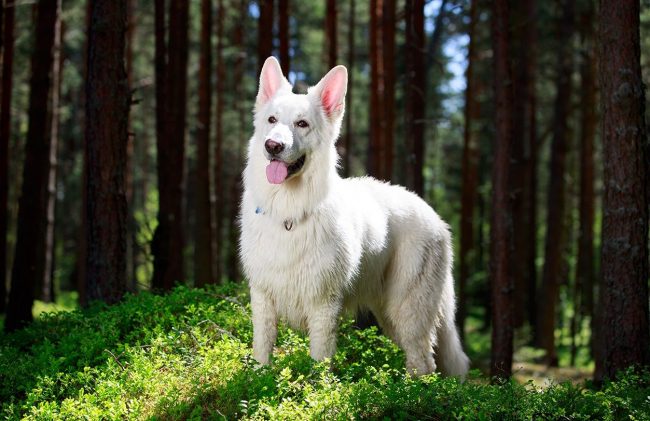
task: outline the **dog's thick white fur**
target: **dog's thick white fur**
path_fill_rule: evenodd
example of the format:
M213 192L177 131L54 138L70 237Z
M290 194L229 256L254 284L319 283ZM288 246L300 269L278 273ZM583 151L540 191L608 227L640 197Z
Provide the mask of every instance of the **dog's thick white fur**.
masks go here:
M249 143L248 160L244 173L244 188L241 216L240 254L250 287L254 331L253 356L259 363L268 364L276 338L278 319L285 319L292 327L308 330L311 356L318 361L333 356L336 349L337 324L343 311L371 310L384 332L404 350L408 369L417 376L434 372L437 364L442 374L464 376L468 369L469 361L462 349L455 325L455 299L452 275L451 237L447 224L420 198L401 187L389 185L369 177L342 179L337 173L337 156L335 145L343 118L348 71L342 66L335 67L305 95L294 94L276 59L269 57L263 66L255 109L254 134Z

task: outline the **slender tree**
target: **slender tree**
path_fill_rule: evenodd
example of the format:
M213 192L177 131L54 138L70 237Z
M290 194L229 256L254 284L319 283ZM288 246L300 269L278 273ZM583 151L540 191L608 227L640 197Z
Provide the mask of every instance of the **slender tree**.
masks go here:
M384 133L381 128L380 122L384 119L382 101L384 94L383 63L382 56L383 58L381 27L383 8L383 0L370 0L369 54L370 70L370 95L369 134L370 136L367 153L367 169L369 174L378 178L383 178L382 168L384 141Z
M289 18L290 4L290 0L278 0L279 18L278 26L279 34L279 54L281 67L284 75L288 78L290 67L290 22Z
M258 26L258 72L261 71L261 68L266 58L272 55L273 47L273 40L274 4L273 0L258 0L259 13Z
M602 279L601 291L603 360L597 362L597 373L613 379L619 370L632 365L646 365L650 363L650 347L648 293L648 246L650 178L649 147L644 117L645 108L644 85L641 74L639 28L640 5L638 0L609 1L601 0L599 11L599 55L608 59L599 61L599 78L601 90L601 108L604 164L604 184L601 263Z
M59 1L41 0L37 5L36 31L31 60L31 72L29 102L29 121L23 170L23 183L19 206L17 236L5 326L6 331L15 330L32 321L32 310L35 288L43 278L43 257L45 242L46 198L45 194L49 173L50 137L47 130L48 101L51 84L50 72L53 62L53 48Z
M556 70L556 86L553 125L553 138L551 148L550 173L547 213L547 230L545 248L545 258L540 297L538 301L537 342L546 352L547 363L553 366L558 364L555 345L556 310L562 273L562 258L564 247L565 184L564 180L569 133L570 100L572 92L571 78L573 67L573 56L571 52L571 43L574 25L575 0L558 0L562 11L562 16L558 23L558 44Z
M393 170L394 130L395 110L395 82L396 78L395 61L395 37L396 15L396 0L383 0L383 21L381 26L382 40L384 79L384 94L381 105L384 109L384 114L383 118L380 122L383 135L383 159L381 163L383 178L391 181Z
M188 33L189 3L183 0L171 0L169 7L169 36L167 65L165 71L164 126L162 139L158 139L158 180L159 200L158 223L152 246L154 257L153 287L167 290L173 287L174 283L182 281L184 277L183 266L183 214L182 210L184 165L185 159L185 131L188 47Z
M196 187L197 191L195 235L196 241L194 252L195 283L198 287L213 282L212 263L212 231L210 191L210 146L211 100L212 93L211 86L212 50L211 40L212 34L212 0L201 0L201 33L200 48L201 52L199 66L199 91L197 143L197 154Z
M136 167L135 156L135 135L132 122L132 114L130 111L128 123L127 162L125 180L126 191L128 220L127 231L127 271L128 289L131 291L136 291L136 267L137 255L136 238L137 224L135 218L135 171ZM137 5L137 0L128 0L127 5L126 59L126 69L128 86L134 87L134 50L135 36L137 24L137 17L136 13Z
M492 25L492 34L494 57L494 79L496 120L496 133L492 180L492 216L490 238L490 275L492 303L492 320L493 321L490 376L510 377L512 368L513 338L513 316L512 295L513 285L510 273L510 257L512 249L512 228L511 223L512 213L509 195L509 167L512 137L512 105L513 101L512 78L510 67L510 51L509 28L510 17L508 0L495 0L493 4Z
M9 3L5 0L3 5L2 52L2 72L0 104L0 313L5 313L7 293L6 287L7 261L8 200L9 182L8 172L9 168L9 161L8 156L10 132L13 73L14 30L15 18L15 3Z
M475 74L475 68L477 61L477 30L478 10L477 1L472 1L470 7L469 40L467 57L468 63L466 73L464 146L463 146L462 169L461 216L459 297L458 314L457 320L463 339L465 335L465 321L467 313L467 286L470 276L471 258L474 247L474 213L478 194L477 190L478 184L478 144L477 133L473 126L479 117L480 105L477 99L477 78Z
M337 62L337 51L338 47L337 30L337 4L336 0L327 0L326 11L326 31L328 67L330 69L336 66Z
M343 166L343 173L344 177L350 176L350 170L353 138L352 134L353 94L354 83L353 82L355 61L355 54L356 6L355 0L350 0L348 19L348 37L347 41L348 47L348 86L346 96L347 105L346 110L345 131L342 144Z
M224 40L225 8L224 10L223 0L218 0L217 5L218 9L217 18L216 79L216 86L217 96L216 100L215 129L214 161L215 163L214 175L215 175L214 185L216 205L215 228L215 247L216 255L215 278L217 282L221 282L223 274L223 268L221 256L222 232L224 214L223 211L223 206L228 197L224 192L223 184L224 170L223 172L222 145L224 140L222 124L223 113L225 102L224 82L225 74L225 64L223 56ZM240 78L242 76L237 72L243 72L243 68L236 66L238 70L234 73ZM243 31L242 25L238 25L236 31Z
M110 303L118 302L126 291L126 257L127 211L125 181L130 95L124 60L126 48L125 41L127 14L127 0L94 0L91 8L90 27L88 37L88 71L86 83L86 142L88 150L87 171L88 176L87 191L87 241L88 245L86 291L88 300L100 300Z

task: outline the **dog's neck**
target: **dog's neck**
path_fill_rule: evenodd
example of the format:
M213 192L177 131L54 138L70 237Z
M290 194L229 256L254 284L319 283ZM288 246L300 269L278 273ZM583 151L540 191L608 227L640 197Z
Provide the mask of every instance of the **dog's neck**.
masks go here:
M271 184L265 179L264 165L249 158L249 162L244 173L244 182L246 191L252 195L256 213L261 213L279 223L284 223L285 227L304 222L327 198L332 191L332 187L340 178L336 170L337 155L334 145L330 149L312 153L307 159L311 161L307 163L305 170L300 174L287 180L283 183L278 185Z

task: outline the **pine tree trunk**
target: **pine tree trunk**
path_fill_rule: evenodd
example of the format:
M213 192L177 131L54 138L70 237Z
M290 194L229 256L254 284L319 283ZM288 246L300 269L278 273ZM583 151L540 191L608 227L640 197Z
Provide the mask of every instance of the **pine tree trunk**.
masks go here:
M8 158L11 121L11 113L13 74L15 8L14 3L8 4L5 0L3 17L4 23L2 30L3 45L2 54L2 74L0 108L0 313L4 313L6 309L7 289L7 265L8 257L7 242L8 220L9 163Z
M49 172L50 137L47 130L48 101L51 84L50 72L53 62L53 47L59 1L41 0L38 4L35 41L32 53L29 104L29 123L25 148L25 160L23 168L23 183L19 206L17 236L5 326L6 331L13 331L32 321L32 308L36 286L40 284L43 278L43 260L45 244L45 223L47 215L46 196L47 183Z
M197 142L197 149L196 192L197 196L196 209L195 243L194 254L195 284L201 286L214 281L212 270L212 227L210 191L210 138L211 102L212 90L211 86L212 48L211 42L212 30L212 0L201 0L201 29L199 75L199 92Z
M348 37L347 41L348 45L348 86L346 96L346 114L345 131L342 144L339 150L343 157L343 176L347 178L350 174L350 170L353 138L352 133L353 97L353 81L355 64L355 35L356 21L355 23L356 4L355 0L350 0L348 20Z
M258 0L258 4L260 13L258 21L258 75L261 70L263 64L266 59L267 58L272 55L273 47L273 29L274 15L273 11L274 9L273 0Z
M457 322L461 332L461 338L465 338L465 321L467 314L467 285L469 281L472 257L474 246L474 214L477 196L478 178L478 143L477 134L473 127L473 123L479 119L480 105L477 99L476 85L478 81L474 73L475 65L477 61L476 43L478 34L476 30L478 15L477 1L472 1L470 12L468 58L468 63L466 73L464 145L463 149L462 168L461 218L460 251L460 272L458 298L459 298Z
M176 282L182 282L184 278L183 263L184 242L183 237L183 198L184 188L183 184L185 156L185 132L188 44L188 2L181 0L171 0L169 11L169 39L165 86L165 104L164 137L158 144L158 164L159 209L158 218L159 224L154 235L152 249L154 256L154 270L153 283L154 287L170 290Z
M55 26L55 36L53 48L53 58L51 74L52 86L50 92L49 123L50 148L49 155L49 170L46 195L46 218L43 277L39 289L40 300L47 302L54 302L54 287L53 283L55 240L55 222L56 188L57 181L59 124L59 105L62 79L61 75L63 63L62 44L61 45L63 25L61 19L61 7L60 3Z
M649 146L644 118L645 107L644 88L640 65L639 19L640 9L639 0L601 1L599 12L600 37L599 54L607 60L600 60L599 77L601 92L601 109L604 163L604 184L601 263L602 279L602 339L604 347L604 361L599 362L604 376L614 378L618 371L632 365L645 365L650 363L650 348L648 294L648 223L649 219L648 210L650 190Z
M215 208L216 212L215 219L215 242L216 246L215 250L217 258L215 277L217 283L221 283L223 275L222 252L223 246L223 221L224 217L223 208L227 199L227 195L224 191L223 182L224 173L223 169L222 148L223 140L222 117L224 106L224 100L225 94L224 89L225 67L223 55L223 42L224 36L225 12L223 0L218 0L217 28L216 71L216 88L217 96L216 100L215 129L215 139L214 160L215 164L214 173L215 179L214 183L215 189ZM236 31L243 31L240 25ZM237 71L235 73L237 77L242 77Z
M580 227L578 235L578 253L576 269L576 287L581 301L581 305L578 311L591 320L592 334L597 327L593 320L593 305L595 272L594 263L594 237L595 203L594 180L595 176L594 161L594 146L597 120L596 109L596 79L594 49L595 40L593 26L594 14L593 3L589 1L580 15L580 31L582 42L582 58L580 68L580 161L580 196L579 213Z
M327 0L326 9L326 30L328 69L335 67L337 63L337 51L338 47L337 36L337 4L336 0Z
M381 162L383 178L388 181L392 180L393 166L394 132L395 108L395 37L396 13L396 4L395 0L383 0L383 12L382 37L384 80L384 94L382 104L384 111L381 127L383 134L383 161Z
M126 156L130 95L125 66L125 39L127 15L127 0L93 0L88 43L88 71L86 83L86 142L88 150L87 172L88 176L87 191L87 280L86 292L88 301L100 300L110 303L118 302L126 292L126 262L127 208L125 186Z
M571 42L573 33L575 0L561 0L563 14L558 24L558 41L556 77L556 87L553 126L553 138L551 148L550 175L547 210L547 230L545 248L545 258L540 297L538 301L538 319L537 342L546 352L546 362L553 367L558 365L554 334L556 323L556 310L559 297L559 288L562 277L562 258L565 242L564 234L565 198L565 164L569 138L570 99L572 92L571 76L573 69Z
M127 272L128 290L134 292L137 290L136 277L136 260L137 256L136 247L136 234L137 228L135 218L135 188L134 181L136 164L135 161L135 134L132 127L132 114L129 112L128 129L127 160L125 182L126 190L128 222L127 229ZM127 5L126 64L127 80L130 87L134 86L133 73L134 75L134 49L136 22L136 4L137 0L128 0Z
M278 9L279 7L279 55L281 67L284 75L288 77L290 69L290 24L289 22L290 0L279 0Z
M384 140L383 141L384 133L381 127L381 122L384 117L383 113L384 109L382 102L384 96L383 73L383 58L381 27L383 8L383 0L370 0L370 27L369 31L370 43L370 48L369 52L370 58L370 70L371 74L370 87L369 141L367 153L367 166L368 174L380 179L383 178L382 168Z
M496 114L496 133L492 183L492 217L490 239L490 275L492 303L492 319L493 323L490 376L503 378L511 376L513 345L513 312L512 297L513 285L510 273L510 258L512 250L512 212L509 195L509 164L511 157L512 127L512 105L513 101L512 78L510 67L509 32L510 19L508 0L495 0L493 4L492 29L493 40Z

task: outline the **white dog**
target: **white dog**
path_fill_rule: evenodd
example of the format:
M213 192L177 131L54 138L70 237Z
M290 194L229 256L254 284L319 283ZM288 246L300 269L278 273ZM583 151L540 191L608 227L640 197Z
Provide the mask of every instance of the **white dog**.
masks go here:
M433 351L442 374L464 376L468 369L469 361L462 349L454 322L455 300L453 285L451 239L448 227L422 199L400 187L387 184L368 177L343 179L337 174L337 156L335 145L343 118L348 71L342 66L335 67L305 95L294 94L276 59L270 56L263 65L255 108L254 134L249 143L248 160L244 173L244 191L241 212L242 235L240 241L241 258L250 285L254 332L253 355L259 363L268 364L276 340L278 319L285 319L292 327L309 330L311 356L318 361L334 356L338 321L343 311L371 310L384 332L404 350L408 370L419 375L436 371Z

